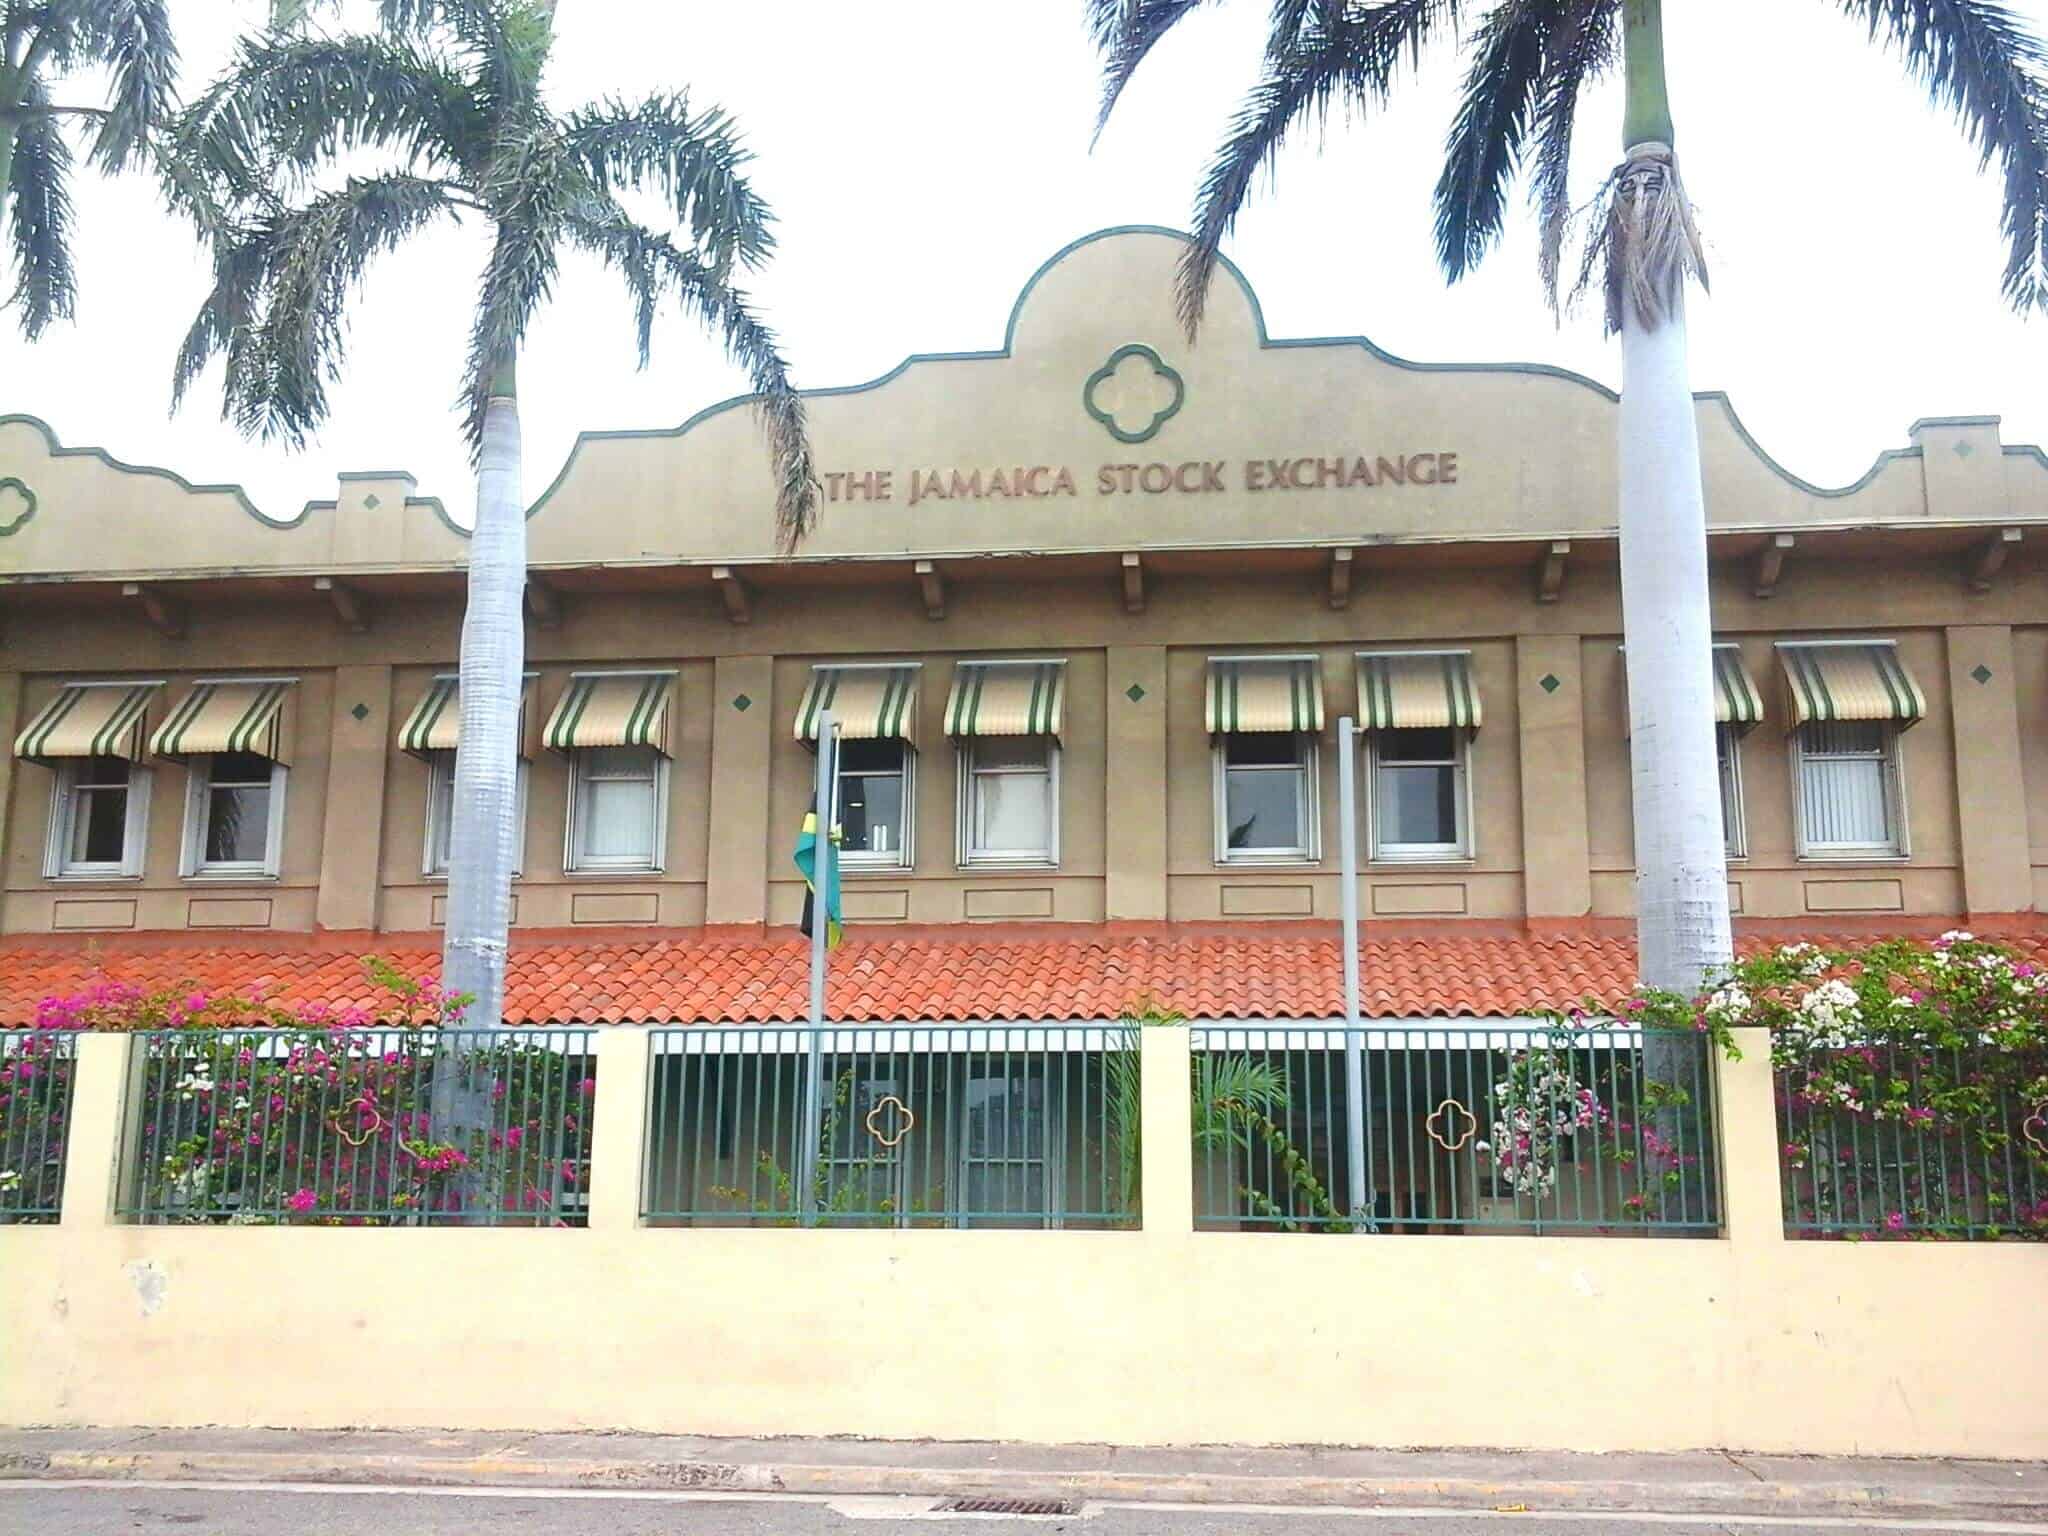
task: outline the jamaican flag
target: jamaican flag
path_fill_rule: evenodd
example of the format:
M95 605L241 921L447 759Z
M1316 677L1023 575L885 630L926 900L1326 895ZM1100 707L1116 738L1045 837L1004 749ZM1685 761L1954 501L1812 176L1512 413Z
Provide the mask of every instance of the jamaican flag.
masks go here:
M800 929L807 937L813 933L814 905L821 883L817 870L820 856L816 802L806 814L792 858L807 883ZM838 946L843 936L837 848L838 835L835 827L823 845L824 874L822 884L827 922L826 940L828 948Z

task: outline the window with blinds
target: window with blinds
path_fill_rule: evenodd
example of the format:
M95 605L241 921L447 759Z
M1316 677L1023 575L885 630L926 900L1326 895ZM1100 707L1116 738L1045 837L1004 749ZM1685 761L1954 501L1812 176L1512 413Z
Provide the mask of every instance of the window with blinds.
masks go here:
M1903 855L1907 849L1897 751L1898 731L1893 722L1869 720L1813 720L1793 733L1801 857L1882 857Z

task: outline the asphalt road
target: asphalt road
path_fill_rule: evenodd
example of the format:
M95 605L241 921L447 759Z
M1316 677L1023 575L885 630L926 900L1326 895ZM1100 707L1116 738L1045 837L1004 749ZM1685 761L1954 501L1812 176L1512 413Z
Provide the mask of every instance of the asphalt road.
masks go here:
M54 1536L463 1536L478 1532L541 1536L918 1536L994 1536L1000 1528L1016 1536L1226 1536L1534 1536L1679 1536L1694 1531L1722 1536L1842 1536L1846 1532L1973 1532L1980 1536L2048 1536L2048 1526L1985 1522L1729 1522L1706 1516L1479 1514L1441 1511L1336 1511L1083 1504L1077 1514L1026 1518L938 1513L931 1498L772 1498L619 1491L551 1494L520 1490L357 1489L120 1484L0 1483L0 1532Z

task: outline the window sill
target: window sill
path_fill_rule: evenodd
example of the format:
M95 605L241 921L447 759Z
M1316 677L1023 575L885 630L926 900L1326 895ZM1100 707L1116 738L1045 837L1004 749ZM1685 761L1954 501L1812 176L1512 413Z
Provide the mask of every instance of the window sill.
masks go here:
M219 885L277 885L282 877L275 873L266 873L258 871L209 871L201 870L185 874L180 877L184 883Z
M1467 871L1477 867L1476 857L1470 855L1447 854L1443 855L1417 855L1412 857L1377 855L1369 858L1366 867L1368 872L1431 871Z
M1896 867L1912 863L1911 854L1859 853L1804 853L1796 856L1796 865L1800 867L1815 866L1831 868L1854 867Z
M959 872L980 875L1008 873L1044 873L1057 872L1059 865L1057 861L993 860L971 860L955 864Z
M1280 855L1271 857L1253 856L1216 860L1214 867L1220 870L1309 870L1322 868L1322 859Z
M43 878L51 883L69 886L92 885L115 885L141 882L145 872L136 871L131 873L101 872L62 872L54 874L46 874Z
M665 873L664 869L650 866L635 869L621 868L597 868L565 867L562 873L563 880L633 880L644 881L662 877ZM437 877L442 884L447 877Z

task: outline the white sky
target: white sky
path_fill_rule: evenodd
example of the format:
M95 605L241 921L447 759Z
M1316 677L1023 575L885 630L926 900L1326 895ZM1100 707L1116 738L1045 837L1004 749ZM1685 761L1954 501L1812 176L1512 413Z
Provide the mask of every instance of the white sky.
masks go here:
M1098 78L1075 0L563 0L551 91L560 110L600 95L682 86L736 114L757 154L756 183L778 213L781 253L753 290L805 386L852 384L886 371L908 352L994 347L1018 289L1043 259L1073 237L1113 223L1185 224L1197 177L1253 69L1267 5L1244 0L1199 14L1141 72L1099 148L1088 147ZM1954 127L1831 0L1680 0L1668 7L1674 102L1686 175L1709 243L1714 293L1693 308L1694 386L1727 390L1759 442L1795 472L1828 485L1853 479L1918 416L2001 413L2006 442L2048 440L2048 320L2018 320L2000 302L1999 192ZM483 237L442 232L379 265L362 295L332 422L302 454L243 440L220 419L217 374L168 416L170 362L207 282L203 258L142 181L85 176L77 186L81 317L29 348L8 322L0 344L0 409L41 415L62 438L206 481L239 480L272 516L334 493L337 470L406 468L466 522L474 493L452 408ZM1616 384L1618 359L1590 310L1556 329L1537 291L1532 222L1519 201L1508 239L1472 280L1447 290L1433 264L1430 200L1461 64L1441 49L1393 112L1295 145L1226 248L1255 285L1274 336L1359 334L1417 361L1550 361ZM636 373L627 304L614 279L572 254L520 368L529 497L551 481L578 430L669 426L742 386L705 338L679 318L658 329L654 366ZM258 24L265 0L180 0L174 6L190 95L222 66L236 32ZM1581 114L1580 170L1589 191L1618 148L1619 96L1608 89ZM2013 0L2045 32L2048 0Z

